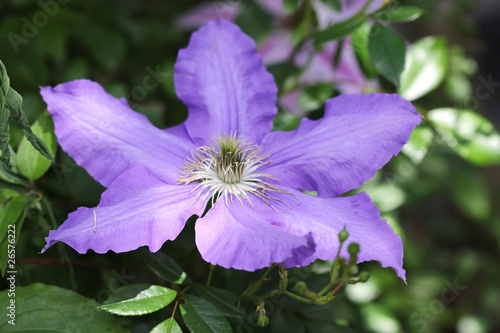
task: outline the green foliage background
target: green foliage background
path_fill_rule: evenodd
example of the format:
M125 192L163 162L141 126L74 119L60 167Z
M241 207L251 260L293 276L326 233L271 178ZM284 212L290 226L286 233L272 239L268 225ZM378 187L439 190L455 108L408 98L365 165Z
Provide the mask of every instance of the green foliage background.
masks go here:
M40 328L87 332L85 317L97 318L103 332L119 331L148 332L171 316L175 306L168 291L141 289L144 284L163 286L180 292L184 286L195 283L175 317L179 325L169 322L155 332L190 330L223 332L227 320L235 331L256 332L500 332L500 255L500 146L497 86L490 86L488 97L479 99L477 91L485 80L500 81L500 73L486 65L494 47L484 39L488 31L480 31L470 15L478 5L475 1L457 0L444 9L435 1L401 1L401 5L419 6L425 14L412 23L396 23L383 30L383 43L402 35L411 45L405 60L413 65L400 76L399 62L386 63L384 59L404 56L405 48L392 43L391 54L376 55L381 45L372 40L358 56L366 74L378 75L383 91L398 92L413 102L425 118L403 151L361 189L369 194L404 242L408 285L404 284L390 269L381 269L377 263L363 263L360 268L371 273L369 282L346 287L334 302L323 306L307 305L291 299L277 299L264 304L271 324L266 328L257 328L257 304L251 301L233 302L233 296L242 294L251 282L259 279L263 272L250 273L216 268L211 279L212 289L203 287L211 268L201 258L194 244L193 220L176 240L165 244L161 251L170 257L152 255L143 249L129 253L98 255L91 253L80 255L64 244L58 244L42 255L38 254L50 229L55 229L79 206L95 207L104 188L73 162L56 144L50 119L38 91L40 86L53 85L79 78L94 79L116 96L127 98L134 109L147 115L156 126L165 127L180 123L187 115L186 107L176 98L172 79L173 67L179 49L185 47L191 32L179 29L174 22L200 1L179 1L59 1L53 16L37 2L24 0L0 2L0 59L7 70L11 88L23 96L22 107L33 132L46 143L46 156L56 156L53 164L31 146L22 127L13 120L9 122L12 171L3 164L0 173L0 231L4 234L9 223L17 222L16 273L18 313L34 302L47 301L44 312L34 319L18 314L16 323L35 321ZM156 300L158 305L141 317L115 317L95 308L96 302L101 304L121 287L132 285ZM248 1L236 22L258 42L273 30L272 18L256 4ZM310 289L325 284L329 263L318 262L306 269L289 271L289 281L306 281ZM305 90L302 100L308 102L308 118L320 118L324 100L333 97L338 91L319 85ZM315 42L352 35L355 40L366 19L350 23L346 30L323 31ZM273 66L272 70L282 94L293 81L296 69ZM11 282L4 278L1 282L0 331L18 330L6 324L7 291ZM50 15L47 23L22 35L27 21L32 22L42 9ZM281 110L275 128L290 129L297 125L297 118ZM274 289L280 279L278 272L272 272L262 288L261 295ZM51 326L54 316L51 311L67 313L68 318ZM144 79L159 74L153 89L145 89ZM3 241L0 262L4 270L7 257ZM285 1L292 9L295 1ZM427 56L419 59L418 50Z

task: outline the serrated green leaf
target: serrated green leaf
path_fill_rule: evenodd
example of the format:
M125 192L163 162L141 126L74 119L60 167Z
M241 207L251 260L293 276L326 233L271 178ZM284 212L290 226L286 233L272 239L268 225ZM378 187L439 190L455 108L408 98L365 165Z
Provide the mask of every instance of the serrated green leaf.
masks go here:
M0 111L4 108L6 101L6 96L7 96L10 89L10 80L7 74L6 68L5 67L2 61L0 59Z
M169 318L163 322L153 328L154 329L149 332L152 333L182 333L182 331L180 327L176 321L172 318Z
M447 73L448 65L448 51L446 39L438 37L428 37L420 40L413 44L408 52L406 65L401 77L401 83L398 92L401 96L411 101L423 96L437 87L442 81Z
M212 304L205 300L192 295L184 295L185 304L181 306L181 313L185 323L192 333L231 333L232 330L227 320Z
M37 283L24 287L16 286L15 297L8 296L9 290L0 291L0 304L3 310L11 304L11 300L15 299L15 325L9 324L10 317L4 314L0 319L0 332L7 332L67 333L86 332L109 332L124 333L128 331L117 325L115 318L111 315L96 309L97 303L72 291L39 283Z
M382 12L375 14L375 17L379 19L394 22L408 22L413 21L421 17L424 11L420 8L412 6L398 6L400 7L391 8Z
M165 254L161 252L154 253L149 254L153 260L148 266L156 275L165 280L178 284L186 283L190 283L191 281L187 275L177 263L171 258Z
M500 163L500 135L495 129L491 122L472 110L464 109L442 108L429 111L427 117L450 148L462 157L475 165L483 166Z
M157 311L171 303L177 295L177 292L171 289L162 286L142 284L135 284L133 285L127 285L120 288L114 293L101 305L98 308L117 315L128 316L132 316L148 314Z
M8 108L2 107L0 109L0 149L2 156L2 161L10 168L10 154L9 143L10 139L9 124L10 112Z
M314 44L317 46L329 41L342 39L343 38L351 33L364 23L366 22L367 18L364 16L357 16L344 21L333 25L317 33Z
M21 142L17 154L17 158L18 168L22 175L33 181L42 176L49 168L52 162L37 151L29 142L25 136ZM45 111L36 121L31 128L34 134L42 140L47 146L51 155L54 155L56 150L57 142L54 132L54 128L51 116Z
M400 37L390 29L376 22L372 27L369 38L368 45L369 54L374 66L380 74L392 82L395 86L399 86L400 77L405 65L406 44L401 37Z
M368 49L368 43L370 32L372 25L370 22L366 22L353 32L351 43L359 63L366 77L373 77L377 75L377 72L372 63Z
M409 157L414 163L419 164L423 159L426 155L432 142L434 135L433 131L428 127L422 126L418 126L413 130L410 138L408 142L403 146L402 151L405 155Z
M241 309L237 308L234 304L236 297L235 295L225 290L209 286L201 285L197 285L195 288L201 297L206 300L213 304L221 313L227 316L236 317L243 317L244 313Z
M9 170L8 170L6 166L2 164L0 164L0 181L4 181L8 183L13 184L20 185L26 187L26 188L30 186L29 182L22 178L18 175Z
M26 137L31 143L36 150L37 150L44 156L52 161L54 161L53 157L45 143L32 132L25 114L22 108L22 99L21 95L11 88L7 96L6 103L6 107L8 107L10 111L12 119L20 126L22 127L25 133Z

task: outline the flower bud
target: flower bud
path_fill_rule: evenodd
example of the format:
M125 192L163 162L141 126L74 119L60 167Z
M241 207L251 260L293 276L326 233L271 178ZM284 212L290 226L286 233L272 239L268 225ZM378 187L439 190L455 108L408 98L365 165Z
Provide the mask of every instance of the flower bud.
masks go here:
M286 278L282 278L279 282L279 286L280 290L286 290L286 289L288 285L288 278L284 277Z
M350 243L348 247L348 251L351 256L357 256L357 255L359 252L359 244L357 243Z
M308 290L308 288L305 282L304 281L300 281L296 283L295 288L296 291L303 294L307 292Z
M340 242L343 243L348 237L348 233L345 228L339 233L338 237Z
M361 272L359 275L359 282L364 282L368 281L368 280L370 276L368 272Z
M263 315L261 315L260 317L259 315L257 322L260 327L264 327L268 326L269 322L269 318L267 316Z

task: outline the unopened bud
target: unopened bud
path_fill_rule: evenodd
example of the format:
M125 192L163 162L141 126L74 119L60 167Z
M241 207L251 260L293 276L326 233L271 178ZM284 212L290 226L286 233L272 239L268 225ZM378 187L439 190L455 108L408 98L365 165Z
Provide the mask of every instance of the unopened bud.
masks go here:
M359 244L357 243L350 243L348 247L348 251L351 256L357 256L357 255L359 252Z
M365 272L361 272L359 275L359 282L364 282L368 281L369 277L370 277L369 273Z
M348 237L349 236L348 233L345 228L339 233L338 238L341 243L345 241Z
M261 316L259 316L257 322L260 327L264 327L268 326L269 322L269 318L267 316L263 315Z
M288 285L288 278L284 277L286 278L282 278L279 282L279 286L280 290L286 290L286 289Z
M303 294L307 292L308 290L308 288L305 282L304 281L300 281L296 283L295 288L296 291Z

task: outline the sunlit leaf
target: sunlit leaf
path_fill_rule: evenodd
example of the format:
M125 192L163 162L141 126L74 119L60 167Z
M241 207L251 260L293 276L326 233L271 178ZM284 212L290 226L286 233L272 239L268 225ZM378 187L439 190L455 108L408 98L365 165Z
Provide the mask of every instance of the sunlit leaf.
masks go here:
M429 111L427 117L435 127L448 146L465 159L474 164L483 166L500 163L500 135L495 129L491 122L472 110L464 109L442 108Z
M408 142L403 146L402 150L404 154L410 158L413 162L417 164L421 162L426 155L432 142L434 135L433 131L428 127L422 125L417 127L413 130L410 138Z
M371 28L368 44L369 53L374 66L380 74L392 82L395 86L399 86L401 72L403 71L405 64L406 45L402 38L390 29L376 22Z
M125 316L132 316L148 314L156 311L166 306L172 302L177 295L177 292L168 288L160 286L143 284L135 284L131 285L127 285L120 288L114 293L101 305L98 308L114 314Z
M489 190L487 185L479 174L462 170L459 173L455 174L451 183L452 188L450 192L457 208L466 216L476 221L486 221L490 217L491 211L491 200Z
M218 311L210 302L192 295L184 295L185 304L181 306L181 312L185 323L192 333L231 333L232 330L225 316Z
M169 318L153 328L154 329L149 332L152 333L182 333L182 331L180 327L176 321L172 318Z
M367 22L356 29L352 35L351 43L354 50L357 58L365 75L368 77L373 77L377 75L377 72L371 60L368 48L368 42L372 25L370 22Z
M9 289L0 292L0 304L4 310L10 305L13 299L15 299L15 326L7 322L12 319L4 311L4 315L0 317L0 332L9 332L69 333L82 332L109 332L124 333L128 331L118 326L113 316L97 309L97 303L93 300L84 297L72 291L39 283L35 283L26 287L16 286L15 297L8 296Z
M26 177L31 180L36 180L44 174L50 166L52 162L37 151L25 137L21 142L17 154L17 159L19 171ZM31 127L34 134L35 135L45 142L51 154L54 155L57 144L52 119L48 113L43 113Z
M445 76L448 68L448 52L446 39L439 37L428 37L418 41L412 45L408 53L406 65L401 77L401 84L398 91L401 96L411 101L423 96L437 87L441 83Z

